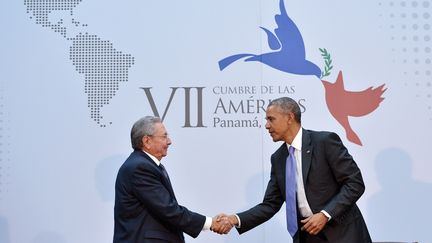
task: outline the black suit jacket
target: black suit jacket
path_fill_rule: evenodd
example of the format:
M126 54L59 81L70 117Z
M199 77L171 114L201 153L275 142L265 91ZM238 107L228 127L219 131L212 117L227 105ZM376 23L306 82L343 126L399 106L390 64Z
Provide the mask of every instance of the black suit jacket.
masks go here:
M177 203L171 184L167 178L163 174L161 170L147 154L141 151L134 151L119 169L115 185L114 228L114 243L139 243L162 242L184 242L183 231L192 237L196 238L204 226L205 220L205 216L192 212Z
M322 231L331 243L367 243L371 241L365 222L356 202L364 192L365 188L360 170L337 134L329 132L319 132L302 129L302 166L303 180L306 196L313 213L317 213L324 210L330 214L332 218ZM238 214L241 221L241 228L238 228L239 233L245 232L266 221L278 212L285 200L285 169L288 150L284 142L280 147L271 157L271 176L262 203L244 212ZM294 238L294 242L299 242L298 233Z

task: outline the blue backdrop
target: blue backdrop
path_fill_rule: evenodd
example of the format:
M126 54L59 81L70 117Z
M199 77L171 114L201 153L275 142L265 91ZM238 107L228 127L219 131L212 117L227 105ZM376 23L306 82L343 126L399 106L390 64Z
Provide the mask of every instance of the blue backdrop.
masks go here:
M338 132L362 171L367 190L358 203L363 212L373 239L377 241L416 240L423 243L431 242L428 204L432 204L432 181L429 155L432 117L431 54L431 1L377 0L356 1L230 0L207 1L189 0L185 1L43 0L3 0L0 6L0 243L88 243L112 241L114 185L117 170L131 151L129 133L133 122L145 115L162 116L173 143L163 161L170 175L179 202L192 210L211 216L221 212L234 213L248 208L261 201L269 177L271 153L280 145L272 142L265 128L264 110L270 99L290 95L302 105L304 128ZM282 209L273 219L240 237L234 230L224 237L205 231L196 239L187 238L187 242L291 242Z

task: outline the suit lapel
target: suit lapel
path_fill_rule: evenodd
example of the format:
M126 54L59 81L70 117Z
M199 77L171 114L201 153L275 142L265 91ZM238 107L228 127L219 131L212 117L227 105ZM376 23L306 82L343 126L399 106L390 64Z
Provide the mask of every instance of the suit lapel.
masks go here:
M285 142L281 145L280 149L281 149L279 157L278 161L279 159L280 161L283 166L283 173L285 174L286 165L286 161L289 154L288 151L287 145Z
M280 183L282 192L285 199L285 193L286 181L285 183L286 177L286 162L288 155L288 151L286 143L284 142L279 148L276 153L275 164L274 163L275 169L276 177L282 179L282 183Z
M303 131L302 138L302 169L303 181L304 185L305 185L311 164L313 147L311 141L310 135L308 131L304 129L301 130Z
M164 175L161 168L145 153L141 151L138 152L151 164L151 165L155 167L155 168L159 173L161 179L161 183L165 186L172 196L176 199L175 196L174 191L173 189L170 181L169 178Z

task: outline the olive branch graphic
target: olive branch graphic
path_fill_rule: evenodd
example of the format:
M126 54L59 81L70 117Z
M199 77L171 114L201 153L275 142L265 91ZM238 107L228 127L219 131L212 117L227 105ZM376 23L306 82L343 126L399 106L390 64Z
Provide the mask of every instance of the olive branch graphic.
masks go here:
M332 65L332 61L330 53L324 48L319 48L320 52L321 52L321 56L322 56L325 62L324 70L321 74L321 77L319 78L322 78L330 75L331 74L330 70L331 71L333 67Z

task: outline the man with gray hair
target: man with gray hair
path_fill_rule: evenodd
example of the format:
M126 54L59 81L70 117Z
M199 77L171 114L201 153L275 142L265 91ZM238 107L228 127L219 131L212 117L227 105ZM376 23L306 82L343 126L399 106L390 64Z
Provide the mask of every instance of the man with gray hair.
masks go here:
M232 227L228 220L216 222L216 218L207 217L189 210L185 207L178 204L168 175L160 161L167 153L171 140L159 117L147 116L138 120L133 126L131 132L131 142L134 150L119 169L115 185L114 228L113 243L145 243L168 242L184 242L183 231L195 239L201 231L210 229L220 233L229 231Z

